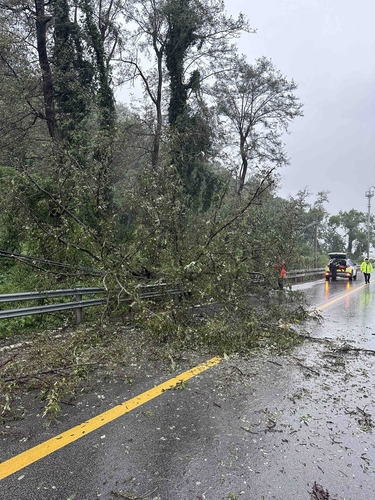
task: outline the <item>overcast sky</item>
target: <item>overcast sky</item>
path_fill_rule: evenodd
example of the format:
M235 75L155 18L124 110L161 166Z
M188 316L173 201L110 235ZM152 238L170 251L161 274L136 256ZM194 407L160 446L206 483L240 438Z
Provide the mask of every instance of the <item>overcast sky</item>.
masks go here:
M282 74L298 83L298 95L304 105L304 117L297 119L290 129L291 133L285 140L291 165L281 170L282 179L279 194L284 197L293 196L306 186L312 194L308 202L313 203L317 192L329 189L329 203L325 206L330 214L356 209L367 213L368 200L364 194L369 186L375 185L375 0L359 0L355 2L347 0L225 0L227 12L235 16L241 11L248 17L252 28L256 29L257 33L244 36L239 42L240 52L244 53L250 63L262 55L271 59ZM375 213L375 196L371 201L371 212Z

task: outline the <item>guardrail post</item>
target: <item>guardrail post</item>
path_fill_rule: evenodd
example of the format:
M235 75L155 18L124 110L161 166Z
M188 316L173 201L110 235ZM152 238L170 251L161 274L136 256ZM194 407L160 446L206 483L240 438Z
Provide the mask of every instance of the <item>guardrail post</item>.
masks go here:
M82 321L82 307L80 307L76 309L76 324L79 325ZM80 289L82 289L82 287L81 285L77 285L76 287L77 293L75 297L76 302L81 302L82 300L82 293L80 293Z

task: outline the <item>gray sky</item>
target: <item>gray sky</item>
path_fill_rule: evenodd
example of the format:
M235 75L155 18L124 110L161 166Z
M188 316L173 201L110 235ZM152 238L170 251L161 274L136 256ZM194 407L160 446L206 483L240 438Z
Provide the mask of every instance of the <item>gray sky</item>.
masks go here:
M252 28L256 29L257 33L244 36L239 43L240 51L246 55L249 63L262 56L270 58L282 74L298 83L298 95L304 105L304 117L296 119L285 141L292 164L281 171L282 185L279 194L284 197L293 196L306 186L312 194L308 202L313 202L317 193L323 190L330 190L329 201L325 208L332 214L353 209L366 212L368 200L364 195L368 187L375 184L375 0L358 0L354 2L347 0L225 0L227 12L235 16L241 11L248 17ZM375 196L371 201L371 212L375 213Z

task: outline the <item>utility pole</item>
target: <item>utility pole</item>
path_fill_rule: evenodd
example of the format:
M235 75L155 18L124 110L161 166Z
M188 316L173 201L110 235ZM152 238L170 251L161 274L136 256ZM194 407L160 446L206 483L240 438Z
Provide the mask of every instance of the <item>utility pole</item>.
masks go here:
M318 220L314 220L314 221L303 227L301 231L304 231L309 228L313 226L314 226L314 238L313 242L314 256L314 265L316 269L317 267L317 256L318 236L318 228L319 222Z
M314 221L314 267L316 268L318 267L317 262L317 255L318 237L318 220Z
M370 186L368 190L365 193L365 195L368 199L368 204L367 225L367 258L369 258L370 248L370 233L371 235L370 224L371 204L371 199L374 195L373 187L374 189L375 187L375 186Z

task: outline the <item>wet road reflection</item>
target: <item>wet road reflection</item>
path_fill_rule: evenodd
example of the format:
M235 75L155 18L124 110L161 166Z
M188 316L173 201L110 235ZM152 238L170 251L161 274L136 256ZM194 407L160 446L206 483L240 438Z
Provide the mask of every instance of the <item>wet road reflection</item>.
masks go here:
M375 349L375 318L373 302L373 284L365 285L362 276L358 276L358 281L352 282L344 280L332 282L321 281L293 286L293 290L302 290L311 310L317 309L323 320L319 323L312 325L314 336L332 338L349 342L361 347L369 349Z

